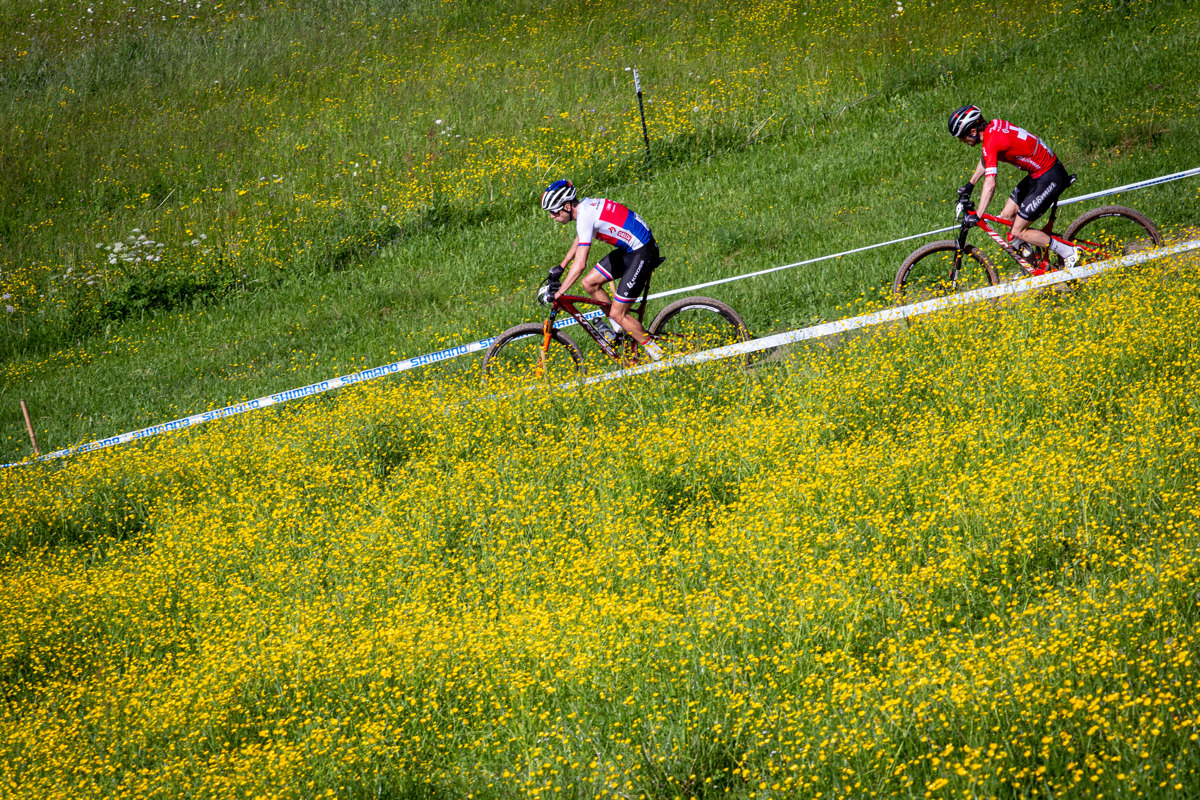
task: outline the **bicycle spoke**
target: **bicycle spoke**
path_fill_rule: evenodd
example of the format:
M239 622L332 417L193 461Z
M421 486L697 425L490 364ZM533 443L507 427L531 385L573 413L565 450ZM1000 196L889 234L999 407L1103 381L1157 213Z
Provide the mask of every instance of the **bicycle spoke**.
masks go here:
M931 243L917 250L902 265L894 283L894 294L905 302L919 302L992 284L997 281L990 266L979 251L969 245L967 251L959 251L957 245L951 241Z
M1085 251L1083 261L1095 261L1106 260L1150 249L1155 245L1138 223L1126 219L1114 217L1100 220L1076 235L1075 243Z

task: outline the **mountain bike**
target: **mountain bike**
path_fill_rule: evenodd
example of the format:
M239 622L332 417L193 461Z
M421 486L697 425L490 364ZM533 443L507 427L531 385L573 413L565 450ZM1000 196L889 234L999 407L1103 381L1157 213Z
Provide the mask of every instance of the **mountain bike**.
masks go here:
M987 223L1010 227L1012 222L986 213L972 224L967 222L969 212L975 209L970 202L961 205L960 229L956 239L931 242L917 249L901 264L893 284L893 295L908 300L921 300L1000 282L1000 277L990 258L979 248L967 242L967 236L973 226L980 228L1017 264L1019 270L1015 278L1038 275L1063 268L1063 259L1047 247L1037 247L1021 241L1014 242ZM1069 224L1061 236L1053 233L1058 207L1057 199L1051 206L1049 220L1041 230L1055 240L1081 249L1080 264L1106 260L1145 248L1147 240L1155 246L1162 245L1162 238L1155 224L1141 212L1119 205L1104 206L1083 213Z
M583 351L575 341L555 325L556 317L565 312L596 345L604 356L622 366L631 366L641 361L641 349L625 331L613 332L607 321L612 302L599 302L589 297L577 295L564 295L553 301L545 321L519 324L506 330L496 337L484 356L481 369L489 379L501 374L524 378L567 380L587 374L587 366ZM658 342L667 358L711 349L748 340L748 329L738 313L725 303L708 297L692 296L673 301L660 311L646 329L651 338ZM643 321L649 293L648 284L640 300L630 309L639 321ZM581 311L580 306L594 306L603 311L603 316ZM749 364L749 354L741 363Z

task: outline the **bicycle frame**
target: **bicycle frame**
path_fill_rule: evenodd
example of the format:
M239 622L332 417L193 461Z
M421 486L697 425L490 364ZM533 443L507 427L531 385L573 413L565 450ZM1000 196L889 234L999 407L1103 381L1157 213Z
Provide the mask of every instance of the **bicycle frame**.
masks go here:
M575 304L585 304L595 306L602 310L607 318L611 310L612 302L602 302L589 297L578 295L563 295L556 300L543 326L544 337L542 347L544 353L548 351L551 332L558 313L563 310L572 317L606 355L615 360L621 360L621 356L616 347L605 338L595 326L592 320L587 319L584 313L577 308ZM639 302L631 308L632 312L639 322L643 323L644 313L649 293L649 283L646 287ZM633 345L632 337L626 336L627 340Z
M1006 253L1017 262L1027 275L1039 275L1055 269L1044 254L1039 253L1040 257L1037 264L1030 263L1011 242L1010 236L1004 236L986 223L990 222L1002 226L1011 228L1013 222L990 214L984 213L973 227L979 227ZM1054 240L1070 245L1071 243L1053 233L1053 228L1057 217L1058 203L1056 200L1051 206L1049 219L1041 231ZM958 249L965 247L966 235L972 226L963 226L960 232ZM956 256L955 270L957 271L961 256Z

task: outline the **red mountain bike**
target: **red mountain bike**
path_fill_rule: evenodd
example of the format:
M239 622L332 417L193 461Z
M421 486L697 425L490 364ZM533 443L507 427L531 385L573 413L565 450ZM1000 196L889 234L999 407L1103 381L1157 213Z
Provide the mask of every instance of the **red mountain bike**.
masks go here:
M964 213L957 239L935 241L918 248L903 262L895 277L892 291L897 298L917 300L1000 283L1000 278L991 260L983 251L965 241L972 227L981 228L1020 268L1015 278L1042 274L1062 268L1062 258L1049 249L1020 243L1020 249L988 223L1011 227L1012 222L985 213L974 225L968 224ZM1106 206L1085 212L1068 225L1062 236L1052 233L1058 209L1056 200L1051 206L1049 219L1042 231L1055 240L1073 245L1083 251L1080 263L1106 260L1163 243L1158 229L1145 215L1133 209L1116 205ZM964 204L964 212L973 210L973 204Z
M586 373L587 367L583 351L573 339L553 325L560 312L566 312L595 344L603 355L622 366L630 366L639 362L641 353L637 345L624 331L614 333L606 319L612 303L598 302L586 296L563 295L552 304L547 318L542 323L524 323L509 328L496 337L484 356L481 369L490 378L502 374L522 378L540 378L552 380L568 380ZM748 340L748 330L740 316L727 304L711 298L694 296L674 301L661 310L645 330L659 343L667 357L706 350ZM640 323L643 319L650 288L648 284L640 301L631 310ZM605 316L581 312L579 305L600 307Z

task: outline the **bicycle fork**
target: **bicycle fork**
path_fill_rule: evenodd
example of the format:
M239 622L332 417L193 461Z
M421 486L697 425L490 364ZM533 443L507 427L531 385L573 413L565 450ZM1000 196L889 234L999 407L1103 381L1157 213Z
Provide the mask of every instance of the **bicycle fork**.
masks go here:
M551 310L549 317L543 322L543 340L541 348L539 352L539 358L535 377L540 378L544 375L548 360L550 346L554 325L554 320L559 310L555 308Z

